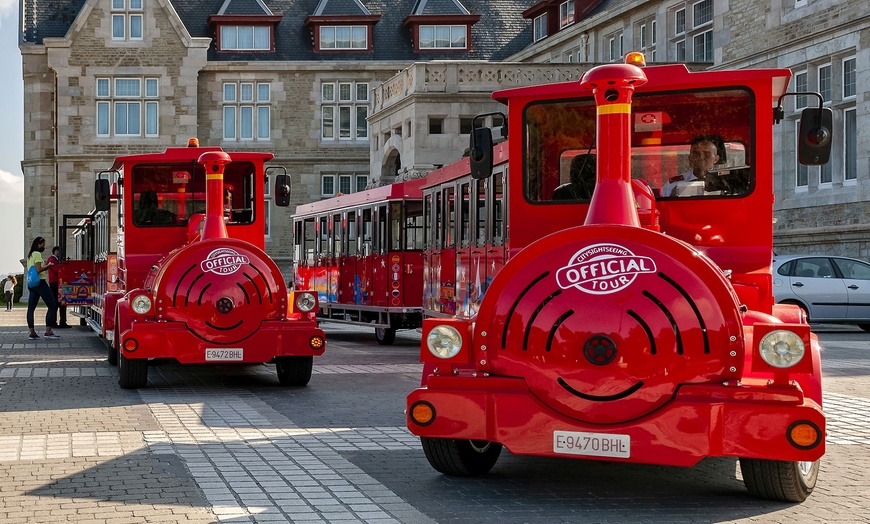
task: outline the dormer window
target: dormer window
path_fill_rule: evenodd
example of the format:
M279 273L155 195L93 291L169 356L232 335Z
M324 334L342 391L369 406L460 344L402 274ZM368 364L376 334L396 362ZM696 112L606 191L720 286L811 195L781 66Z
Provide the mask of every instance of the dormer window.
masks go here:
M319 31L319 50L365 50L369 49L368 26L320 26Z
M209 17L209 24L215 27L216 38L215 45L218 52L238 53L243 52L255 52L259 53L275 51L275 28L281 20L281 16L275 16L261 0L257 0L252 3L245 3L244 9L232 5L232 0L226 0L218 13Z
M569 25L574 23L575 17L574 0L570 0L560 3L560 28L563 28Z
M533 41L536 42L548 36L548 13L544 12L544 13L534 18L534 28Z
M132 41L143 39L143 0L112 0L111 12L112 26L112 39Z
M268 51L272 49L271 27L263 25L255 26L229 25L221 25L220 30L219 45L218 49L222 51Z
M467 39L468 26L462 25L421 25L418 27L419 35L419 48L440 50L444 49L455 50L468 50Z

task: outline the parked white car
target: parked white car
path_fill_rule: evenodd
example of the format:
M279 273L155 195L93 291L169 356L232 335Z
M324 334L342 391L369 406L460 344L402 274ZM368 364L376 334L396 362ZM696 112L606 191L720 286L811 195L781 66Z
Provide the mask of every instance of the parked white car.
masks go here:
M811 322L856 324L865 331L870 331L870 264L860 260L842 257L811 255L793 255L789 256L773 256L773 293L776 302L797 304L806 311Z

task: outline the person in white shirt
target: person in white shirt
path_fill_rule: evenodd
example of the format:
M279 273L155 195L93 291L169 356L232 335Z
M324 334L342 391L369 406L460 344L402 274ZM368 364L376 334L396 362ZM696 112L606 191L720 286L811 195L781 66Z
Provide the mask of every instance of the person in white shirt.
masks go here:
M7 311L12 311L13 298L14 292L14 288L17 283L17 280L14 275L9 275L6 280L4 286L4 292L6 300L7 306Z
M694 138L691 144L689 159L692 170L670 178L661 190L661 197L676 196L695 196L703 194L703 186L691 182L699 180L702 182L715 165L724 162L724 141L717 135L701 135Z

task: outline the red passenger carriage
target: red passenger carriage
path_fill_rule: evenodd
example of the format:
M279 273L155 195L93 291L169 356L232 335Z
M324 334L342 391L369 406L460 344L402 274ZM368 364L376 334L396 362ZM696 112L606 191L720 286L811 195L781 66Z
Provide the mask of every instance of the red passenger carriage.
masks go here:
M422 385L408 396L408 428L421 438L427 458L435 469L451 475L481 475L494 466L503 445L513 453L690 466L709 456L739 457L747 489L759 497L800 502L812 491L825 446L819 344L798 307L773 304L771 281L773 165L773 127L791 74L787 69L690 72L682 64L647 68L616 63L591 69L577 82L512 89L493 95L508 106L509 140L494 146L488 129L476 129L469 158L431 173L424 191L427 233L426 308L441 316L424 320L421 359L425 364ZM689 145L697 135L717 135L718 166L702 181L684 175L684 188L663 197L660 190L689 168ZM801 157L816 163L828 161L830 122L827 110L812 108L801 117Z
M326 342L315 318L316 297L309 293L290 294L278 266L264 251L264 191L266 187L265 163L273 157L270 153L242 152L226 153L215 147L199 147L193 139L190 148L168 148L164 153L119 156L109 172L102 174L96 185L97 212L78 226L78 256L90 260L94 284L93 305L78 308L82 319L109 342L109 362L119 364L119 384L126 389L145 386L149 358L171 358L185 364L204 363L276 363L281 384L302 386L310 380L313 357L322 354ZM289 176L279 173L275 178L276 204L289 205ZM68 265L75 274L87 263L80 261Z
M319 307L318 317L324 321L337 322L374 327L378 343L392 344L397 330L420 328L422 320L421 299L422 281L423 213L421 189L424 180L419 179L394 184L298 206L293 218L295 246L294 267L295 289L317 292Z

